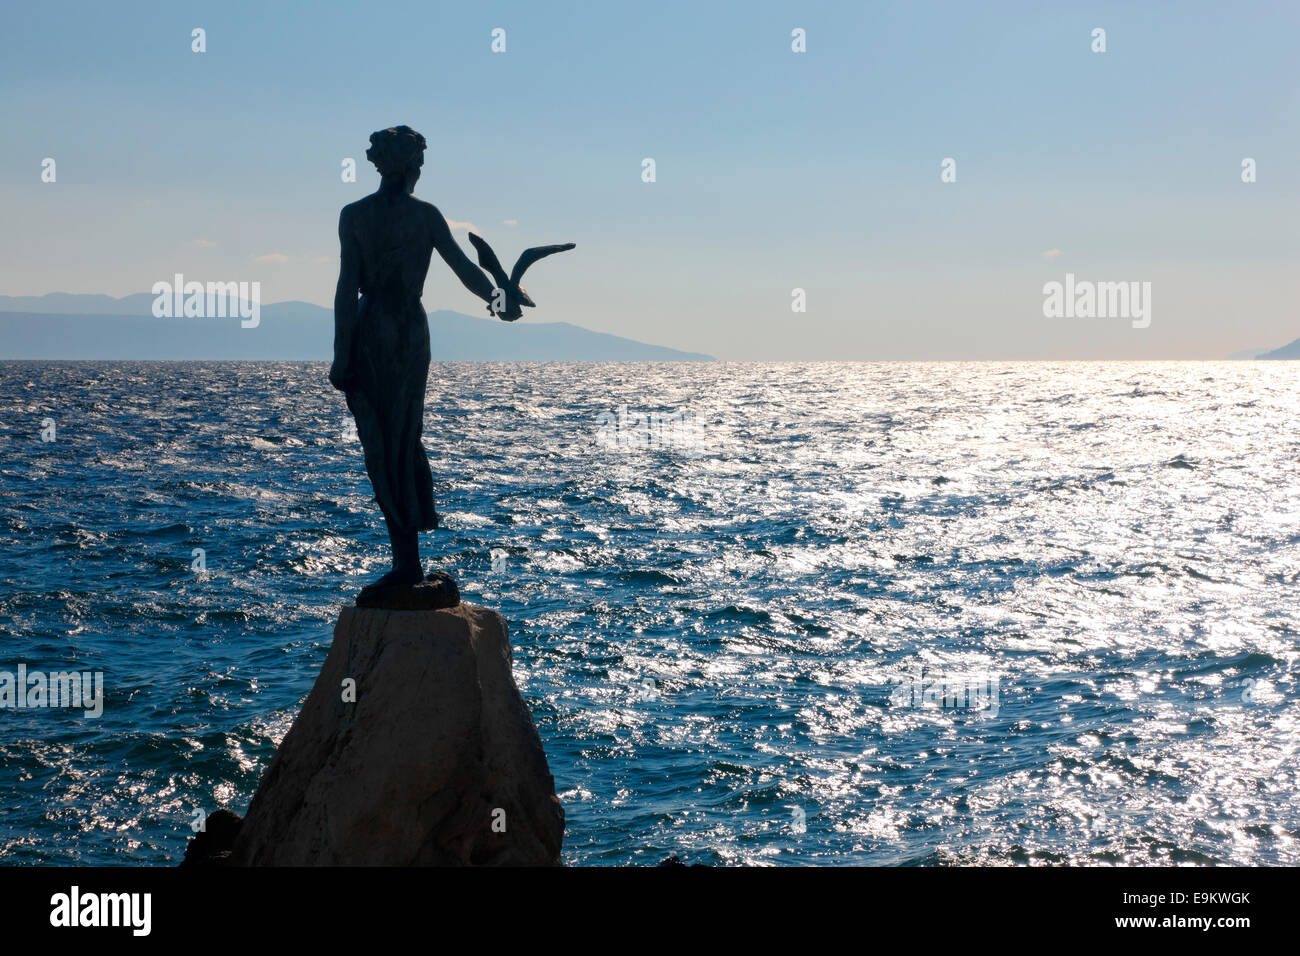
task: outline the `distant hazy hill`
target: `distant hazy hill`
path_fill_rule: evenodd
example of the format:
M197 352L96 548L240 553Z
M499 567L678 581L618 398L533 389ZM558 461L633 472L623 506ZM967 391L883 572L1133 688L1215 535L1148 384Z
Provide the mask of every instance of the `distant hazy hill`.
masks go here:
M1300 359L1300 337L1290 343L1277 349L1271 351L1267 351L1257 357L1263 360L1271 360Z
M83 294L51 293L43 296L0 296L0 312L35 313L39 314L122 315L151 316L154 296L148 293L144 293L118 298L100 294Z
M0 359L208 360L328 360L332 357L333 317L330 310L304 302L285 302L262 306L259 326L243 329L238 318L153 318L150 293L117 299L107 296L56 293L40 297L0 297ZM442 310L428 314L434 361L713 361L711 356L680 351L590 330L567 323L505 322Z

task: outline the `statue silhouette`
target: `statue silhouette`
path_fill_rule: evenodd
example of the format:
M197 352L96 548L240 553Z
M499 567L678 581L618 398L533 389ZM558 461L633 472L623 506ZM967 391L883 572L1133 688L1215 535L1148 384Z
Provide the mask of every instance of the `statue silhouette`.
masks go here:
M366 155L382 177L377 192L343 208L339 220L341 263L335 298L334 360L329 373L330 384L344 392L364 451L365 467L388 529L392 550L392 569L360 592L359 602L385 590L408 588L425 580L418 549L418 533L438 527L430 467L422 443L425 388L431 358L428 322L420 300L432 253L436 250L468 290L488 303L488 312L507 321L517 320L532 301L517 283L525 268L537 258L570 248L572 244L526 250L511 277L505 276L490 248L476 236L472 237L482 262L495 264L498 275L491 281L460 249L439 209L411 195L422 168L426 139L409 127L401 126L372 133Z

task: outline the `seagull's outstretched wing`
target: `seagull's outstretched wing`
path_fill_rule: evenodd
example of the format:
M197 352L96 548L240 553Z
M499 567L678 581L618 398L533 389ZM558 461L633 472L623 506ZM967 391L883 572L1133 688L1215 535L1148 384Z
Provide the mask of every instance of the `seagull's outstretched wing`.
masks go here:
M492 276L498 287L504 289L508 288L510 282L497 256L488 244L479 236L471 232L467 238L477 251L479 264Z
M524 273L532 264L538 260L557 253L575 248L576 243L566 243L529 248L520 255L514 266L510 276L511 282L517 285L521 280Z

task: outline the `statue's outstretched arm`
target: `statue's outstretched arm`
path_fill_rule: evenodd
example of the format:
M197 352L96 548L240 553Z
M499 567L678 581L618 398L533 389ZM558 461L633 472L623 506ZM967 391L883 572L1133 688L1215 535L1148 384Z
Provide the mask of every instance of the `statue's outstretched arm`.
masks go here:
M493 281L467 256L455 240L445 219L437 207L430 207L434 245L440 255L468 290L489 304L490 312L496 286Z

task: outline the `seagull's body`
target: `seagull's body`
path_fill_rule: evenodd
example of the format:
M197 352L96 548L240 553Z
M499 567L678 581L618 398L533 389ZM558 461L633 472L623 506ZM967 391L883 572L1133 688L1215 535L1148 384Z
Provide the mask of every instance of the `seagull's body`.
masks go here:
M526 270L536 261L559 252L576 248L574 243L557 244L530 248L521 253L508 277L497 256L485 240L473 233L468 233L468 239L477 251L480 266L492 276L498 288L505 290L507 294L514 295L521 306L534 307L535 303L519 283Z

